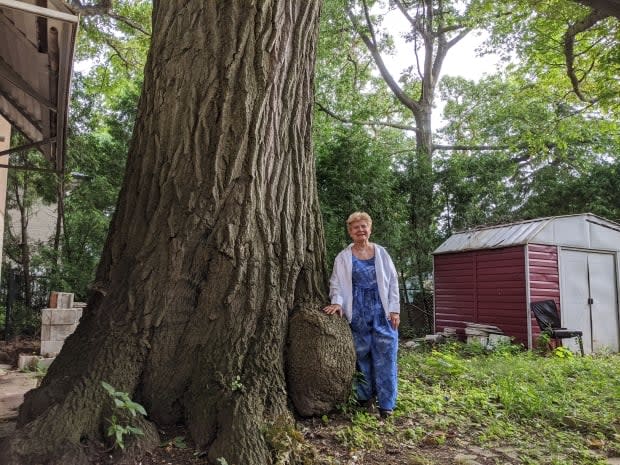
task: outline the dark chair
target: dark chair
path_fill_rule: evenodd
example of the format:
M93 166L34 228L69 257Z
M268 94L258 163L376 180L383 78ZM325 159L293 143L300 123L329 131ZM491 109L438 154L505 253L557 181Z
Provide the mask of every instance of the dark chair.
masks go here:
M542 332L546 334L552 339L556 340L556 341L567 338L577 338L582 357L584 354L583 344L582 340L583 332L578 330L571 330L561 327L560 319L557 312L557 308L554 300L547 300L543 301L531 302L530 306L535 317Z

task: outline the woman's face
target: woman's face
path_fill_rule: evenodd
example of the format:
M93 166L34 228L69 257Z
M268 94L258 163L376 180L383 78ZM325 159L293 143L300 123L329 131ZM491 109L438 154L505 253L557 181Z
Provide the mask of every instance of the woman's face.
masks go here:
M352 222L348 226L348 232L350 236L354 242L363 242L369 240L371 232L371 225L365 220L360 220Z

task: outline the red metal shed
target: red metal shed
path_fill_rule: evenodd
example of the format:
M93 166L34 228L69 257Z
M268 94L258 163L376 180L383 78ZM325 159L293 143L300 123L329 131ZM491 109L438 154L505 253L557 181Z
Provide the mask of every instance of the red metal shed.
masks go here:
M584 349L588 353L604 350L618 351L620 338L618 297L620 286L620 225L592 214L583 214L545 218L472 230L454 234L434 251L435 332L450 326L462 331L467 322L490 324L496 326L531 349L540 330L529 308L529 301L554 299L559 309L563 326L583 331ZM564 344L576 351L576 342L570 340Z

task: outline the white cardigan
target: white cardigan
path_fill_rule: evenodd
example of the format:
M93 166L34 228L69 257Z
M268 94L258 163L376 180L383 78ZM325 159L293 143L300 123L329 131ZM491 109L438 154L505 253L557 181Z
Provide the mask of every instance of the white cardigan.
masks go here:
M373 243L375 250L375 268L379 293L382 305L387 318L389 318L389 313L400 313L400 305L398 281L396 270L391 258L385 248ZM352 316L352 248L353 244L351 244L339 253L335 259L333 271L330 280L330 292L331 304L338 304L342 306L344 314L349 322L351 322Z

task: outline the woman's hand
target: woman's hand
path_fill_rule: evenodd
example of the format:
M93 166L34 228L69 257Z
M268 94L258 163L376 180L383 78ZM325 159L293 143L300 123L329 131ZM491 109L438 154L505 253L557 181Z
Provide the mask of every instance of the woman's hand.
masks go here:
M343 310L340 304L332 304L323 308L324 312L330 315L337 313L341 316L343 315Z
M393 329L398 329L400 321L400 317L399 313L397 313L391 312L389 318L392 325Z

